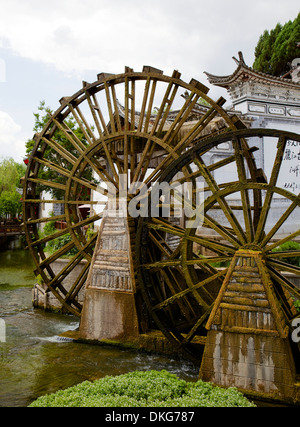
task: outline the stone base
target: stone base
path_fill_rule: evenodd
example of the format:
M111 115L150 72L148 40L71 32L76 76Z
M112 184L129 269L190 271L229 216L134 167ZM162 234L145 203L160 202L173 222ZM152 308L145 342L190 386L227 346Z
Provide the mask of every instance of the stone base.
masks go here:
M293 357L288 340L273 336L253 335L210 330L208 334L204 354L200 371L200 378L205 381L213 382L214 384L226 387L236 387L241 390L252 393L264 398L272 398L289 401L294 401L297 397L297 391L295 386L296 380L296 375Z
M208 330L207 340L200 370L200 378L224 387L237 387L243 392L255 394L259 397L295 402L299 397L299 388L296 384L297 379L295 362L289 339L289 329L281 306L276 297L275 290L262 253L258 251L240 250L236 254L230 266L217 299L206 326Z
M139 333L139 325L135 300L136 288L133 261L131 228L126 215L127 204L125 200L124 204L119 204L120 212L116 212L109 204L102 222L88 276L79 332L80 339L91 340L89 341L113 340L121 342L137 337Z
M128 293L111 291L107 291L90 288L85 291L86 293L80 326L79 339L96 341L107 340L112 340L122 342L138 337L139 333L138 320L136 313L135 302L133 293Z
M118 348L126 348L152 354L160 354L166 356L176 357L190 361L186 354L180 350L177 346L175 346L165 337L161 331L157 330L152 330L134 337L129 337L126 341L115 339L116 340L108 339L94 340L83 338L81 332L78 330L69 330L71 331L66 331L60 334L61 337L71 339L79 343L85 343L97 345L114 346ZM193 345L196 346L199 354L203 353L206 340L206 337L196 336L193 340ZM200 359L199 364L200 366Z
M35 284L32 290L32 302L34 307L37 308L43 309L50 312L60 312L64 313L68 311L63 307L61 302L50 292L45 284ZM70 273L62 282L62 284L67 292L71 289L78 276L82 271L86 264L86 260L82 260ZM50 265L55 275L58 275L66 266L70 261L70 259L58 259ZM77 301L83 305L84 299L85 290L84 288L79 291L77 297Z

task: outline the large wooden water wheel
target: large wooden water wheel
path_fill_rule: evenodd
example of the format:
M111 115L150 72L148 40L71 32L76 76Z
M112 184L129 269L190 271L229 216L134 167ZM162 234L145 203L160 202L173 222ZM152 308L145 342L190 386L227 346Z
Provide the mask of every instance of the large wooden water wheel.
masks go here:
M230 117L222 107L224 99L214 102L207 95L208 89L196 80L186 83L180 79L180 74L176 70L171 77L152 67L144 67L143 72L135 72L128 68L120 75L100 74L96 82L83 84L83 88L73 96L60 99L61 107L52 115L42 132L34 136L35 144L29 160L24 187L24 224L28 245L36 265L36 273L65 310L80 316L83 307L77 296L86 285L105 204L112 188L117 198L124 190L130 202L144 188L141 206L148 206L139 222L137 231L137 219L131 219L131 239L136 248L135 269L138 277L137 290L141 295L155 324L173 344L195 356L194 338L204 333L205 324L213 310L224 279L238 251L253 251L261 254L278 301L289 325L296 315L294 300L300 299L300 293L293 281L293 276L300 276L300 267L289 261L300 258L300 249L286 250L284 244L291 241L295 243L300 233L297 226L288 229L288 222L299 217L299 198L296 185L285 183L283 178L288 147L299 146L300 136L284 132L265 130L247 130L235 116ZM273 144L271 166L266 175L256 165L254 156L260 137ZM40 215L40 207L52 203L63 207L61 213L45 218ZM45 236L40 233L40 226L57 222L63 223L63 229L58 229ZM69 259L59 271L54 266L57 260L65 256ZM77 272L71 286L64 285L76 267ZM171 190L168 196L163 194L161 183L168 184ZM41 189L50 191L50 196L39 197ZM90 207L88 217L82 214L82 208ZM153 199L158 210L152 215Z
M149 67L144 67L143 72L136 72L128 68L121 75L101 74L93 84L84 83L82 89L72 96L60 99L61 107L49 117L49 121L41 133L34 136L35 144L29 160L24 186L24 224L28 245L36 265L36 274L40 276L48 291L55 296L63 308L79 317L83 307L78 297L86 282L97 237L96 227L103 215L103 205L107 199L108 189L114 188L117 196L124 187L134 189L134 183L142 182L149 187L158 180L164 169L205 134L236 128L238 122L223 110L224 99L214 102L207 95L208 89L196 80L186 83L180 79L180 73L175 70L171 77L164 75L162 71ZM44 218L40 212L42 207L53 204L62 207L61 212ZM41 235L41 226L60 222L64 229L58 229L47 235ZM52 267L60 257L68 257L68 261L60 271ZM68 288L64 285L76 267L77 273L72 285ZM82 206L91 208L87 217L82 216ZM182 173L191 174L187 167ZM44 196L40 196L42 189Z
M260 129L247 129L230 132L201 141L166 168L160 178L161 182L172 183L172 189L180 188L187 180L192 183L189 195L185 194L185 204L194 209L193 221L188 228L166 218L147 217L140 219L138 234L139 258L139 281L149 310L158 327L172 343L196 356L196 347L193 343L196 335L205 335L205 327L210 315L214 310L218 294L226 276L232 278L239 254L244 257L256 255L262 260L264 280L274 293L285 318L280 320L292 328L292 320L299 315L294 303L300 299L300 291L293 279L300 276L300 261L299 228L300 201L296 169L293 176L297 179L290 183L286 177L291 167L291 153L298 155L300 144L300 136L281 131ZM266 175L258 169L255 177L251 176L249 152L256 150L255 146L263 137L266 151L269 144L270 167ZM258 292L254 284L257 279L249 264L248 269L253 278L240 278L241 286L237 295L236 288L227 297L228 302L240 296L241 304L245 304L245 291ZM174 191L173 197L169 201L173 207L176 199L183 203L183 192ZM177 245L168 245L170 236L177 237ZM257 292L259 311L267 303L260 300ZM200 190L203 197L197 201L194 197ZM157 186L158 197L163 193ZM183 174L183 170L189 170L190 174Z

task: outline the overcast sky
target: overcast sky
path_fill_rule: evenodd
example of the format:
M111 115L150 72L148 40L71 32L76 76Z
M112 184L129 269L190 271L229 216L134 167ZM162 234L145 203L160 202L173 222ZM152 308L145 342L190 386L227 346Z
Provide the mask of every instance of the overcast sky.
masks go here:
M260 35L266 29L270 30L279 22L283 24L294 19L300 11L298 0L150 0L0 0L0 158L10 156L17 161L23 161L25 141L33 136L34 113L42 99L54 110L59 106L59 99L77 92L82 86L82 80L93 82L99 72L122 73L126 64L140 72L143 65L152 65L169 74L175 69L180 71L184 80L196 79L208 85L204 71L222 75L230 74L237 68L231 56L237 56L239 50L243 51L246 62L251 66L254 59L254 50ZM228 98L227 93L213 88L209 94L214 99L221 95Z

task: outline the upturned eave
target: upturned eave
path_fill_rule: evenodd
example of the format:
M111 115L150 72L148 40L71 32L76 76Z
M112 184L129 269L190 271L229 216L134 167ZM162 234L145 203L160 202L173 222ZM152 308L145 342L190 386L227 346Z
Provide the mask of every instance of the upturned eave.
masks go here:
M291 79L287 78L273 76L268 74L257 71L250 67L246 65L243 56L242 52L239 52L239 60L233 57L238 66L236 70L230 75L224 76L218 76L205 72L210 83L216 86L222 87L228 90L237 83L249 81L256 81L261 83L284 87L288 89L300 89L300 83L293 82Z

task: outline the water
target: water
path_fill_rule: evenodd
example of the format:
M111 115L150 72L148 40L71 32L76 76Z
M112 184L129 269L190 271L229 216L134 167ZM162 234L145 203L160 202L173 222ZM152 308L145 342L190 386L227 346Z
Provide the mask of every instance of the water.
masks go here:
M181 361L158 355L151 355L105 346L95 346L62 340L58 335L64 331L78 328L78 321L77 317L47 313L42 310L33 309L31 299L31 292L35 279L33 274L34 266L29 253L21 250L0 252L0 317L6 324L6 343L0 342L0 407L20 407L27 406L39 396L55 392L60 389L65 389L86 380L94 380L109 375L117 375L136 370L158 370L165 369L183 379L193 381L197 379L199 368L186 361Z

